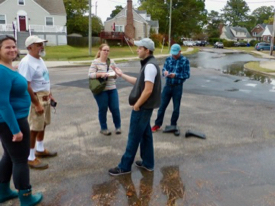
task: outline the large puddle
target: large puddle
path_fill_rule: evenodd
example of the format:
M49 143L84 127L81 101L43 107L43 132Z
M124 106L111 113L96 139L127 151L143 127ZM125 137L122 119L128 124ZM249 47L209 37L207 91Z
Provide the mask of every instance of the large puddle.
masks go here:
M235 54L223 54L204 52L200 52L195 54L188 56L191 66L194 67L209 69L214 69L222 72L223 73L229 74L237 76L244 76L249 78L250 79L259 81L262 83L273 83L275 82L275 78L271 78L265 75L245 69L243 64L245 64L252 61L271 61L268 59L258 58L253 56L253 55L241 53Z

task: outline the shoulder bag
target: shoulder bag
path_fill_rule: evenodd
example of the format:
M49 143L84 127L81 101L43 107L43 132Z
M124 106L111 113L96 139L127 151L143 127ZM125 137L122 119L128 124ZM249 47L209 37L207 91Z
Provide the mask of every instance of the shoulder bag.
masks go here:
M93 79L89 78L89 87L91 91L94 95L96 95L100 93L105 89L106 83L108 78L102 79L104 78L99 78ZM109 70L110 60L108 57L106 62L107 64L107 73Z

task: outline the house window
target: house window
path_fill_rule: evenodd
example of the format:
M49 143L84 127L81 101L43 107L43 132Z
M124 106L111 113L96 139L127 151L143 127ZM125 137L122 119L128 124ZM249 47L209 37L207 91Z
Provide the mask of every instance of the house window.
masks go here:
M46 17L46 26L53 26L53 17Z
M25 5L25 0L18 0L18 4L21 5Z
M255 32L253 32L253 36L256 36L258 34Z
M115 25L115 31L118 32L124 32L124 26L122 25Z
M5 15L0 15L0 24L6 24Z

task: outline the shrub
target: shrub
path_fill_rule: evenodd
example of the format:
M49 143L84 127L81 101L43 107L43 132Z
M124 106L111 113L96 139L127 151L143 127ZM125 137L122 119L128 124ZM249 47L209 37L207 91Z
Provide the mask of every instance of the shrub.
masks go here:
M258 43L261 42L256 40L252 40L249 42L250 46L254 46Z
M224 46L227 47L233 47L234 45L234 41L228 41L224 39L223 42Z
M155 45L155 47L161 47L162 46L163 36L162 34L151 34L150 38L154 41Z

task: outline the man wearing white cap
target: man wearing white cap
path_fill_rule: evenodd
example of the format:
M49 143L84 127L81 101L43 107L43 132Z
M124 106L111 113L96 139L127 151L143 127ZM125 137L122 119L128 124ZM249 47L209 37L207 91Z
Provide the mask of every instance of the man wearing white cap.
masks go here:
M24 76L28 82L28 91L30 95L32 103L28 119L30 126L31 133L30 138L30 153L28 159L28 163L30 168L37 169L48 169L48 164L43 163L36 157L52 157L57 155L57 152L50 152L44 148L44 143L43 143L45 132L46 125L50 124L51 116L50 100L54 101L50 91L50 84L49 73L47 68L42 58L41 57L45 56L44 44L47 40L42 39L37 36L30 36L25 40L25 45L29 53L23 58L19 64L18 69L20 74ZM36 148L35 152L35 144L37 143Z
M161 79L159 67L153 55L153 52L155 48L154 43L151 39L145 38L139 41L134 41L134 45L138 46L137 51L138 55L141 60L141 68L139 76L136 78L125 74L118 68L113 68L117 75L121 77L125 80L134 85L134 86L129 96L129 103L132 107L132 111L130 119L130 125L126 150L118 166L109 170L110 175L114 176L126 174L131 172L131 168L135 158L135 156L139 146L140 146L140 152L141 160L136 161L135 165L140 168L151 172L154 168L154 157L153 138L150 123L151 116L154 109L159 107L160 103L161 89Z
M173 44L170 51L171 56L167 57L162 70L162 74L166 77L166 83L163 89L161 97L161 105L158 111L157 118L155 121L155 125L152 128L152 132L159 130L162 125L165 111L172 97L173 103L173 111L171 119L171 126L177 126L177 121L179 117L181 100L183 89L183 84L190 76L190 67L189 60L181 54L181 48L179 44Z

